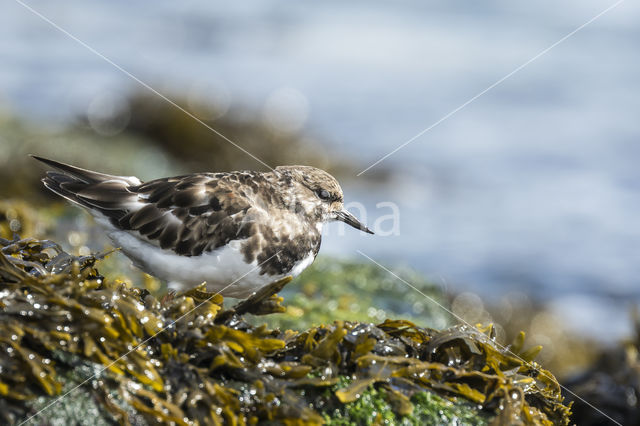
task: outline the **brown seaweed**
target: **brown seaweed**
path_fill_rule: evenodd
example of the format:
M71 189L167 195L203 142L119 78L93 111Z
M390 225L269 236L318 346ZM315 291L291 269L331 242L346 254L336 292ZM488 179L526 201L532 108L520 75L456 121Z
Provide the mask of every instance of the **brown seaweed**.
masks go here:
M430 391L453 401L468 401L495 417L496 424L568 424L570 409L564 404L556 378L530 360L538 349L522 352L523 340L514 342L510 352L496 344L491 327L480 329L460 325L439 332L402 320L387 320L378 325L339 321L300 332L275 330L248 325L242 318L243 312L265 313L281 311L280 298L267 295L224 311L222 296L207 292L203 285L160 302L144 290L102 277L94 267L100 256L74 257L53 242L30 239L0 240L0 406L4 422L16 422L37 413L29 402L41 396L57 397L63 392L63 374L80 361L98 366L96 373L79 383L93 394L113 420L128 424L135 415L149 423L198 424L252 424L272 420L287 424L321 424L324 412L359 399L369 388L383 389L398 417L412 414L411 397L419 392ZM55 416L55 404L39 415Z
M637 424L640 417L640 313L637 308L633 310L635 332L633 337L622 342L618 346L603 349L598 358L588 369L568 379L567 385L573 392L567 394L567 399L574 401L575 420L578 425L602 425L604 413L619 424L630 425Z

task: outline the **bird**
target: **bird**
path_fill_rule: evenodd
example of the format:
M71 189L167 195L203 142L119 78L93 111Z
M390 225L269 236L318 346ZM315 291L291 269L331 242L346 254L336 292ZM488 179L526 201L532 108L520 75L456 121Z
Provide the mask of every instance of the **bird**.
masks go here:
M92 171L38 156L31 156L50 167L42 181L45 187L76 205L85 208L105 230L108 237L139 269L166 282L171 290L178 291L187 290L205 282L207 289L227 297L245 299L269 284L287 277L295 277L314 262L320 248L324 223L338 220L369 234L374 233L344 207L343 192L337 180L327 172L311 166L279 166L267 172L245 171L195 173L143 182L135 176L118 176Z

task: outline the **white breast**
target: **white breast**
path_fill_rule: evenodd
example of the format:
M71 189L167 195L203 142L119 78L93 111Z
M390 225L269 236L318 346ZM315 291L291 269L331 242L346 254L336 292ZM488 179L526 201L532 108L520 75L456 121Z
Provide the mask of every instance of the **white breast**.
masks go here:
M134 265L148 273L169 283L169 287L178 290L185 290L205 282L209 291L217 292L226 297L246 298L263 286L290 275L294 277L298 275L314 261L315 255L312 251L300 261L296 263L289 273L278 275L260 274L261 267L256 260L249 264L244 262L244 257L240 251L241 241L233 241L225 246L198 256L181 256L169 250L163 249L138 238L132 233L116 229L107 222L99 220L101 224L107 228L107 234L114 243L118 247L133 261Z

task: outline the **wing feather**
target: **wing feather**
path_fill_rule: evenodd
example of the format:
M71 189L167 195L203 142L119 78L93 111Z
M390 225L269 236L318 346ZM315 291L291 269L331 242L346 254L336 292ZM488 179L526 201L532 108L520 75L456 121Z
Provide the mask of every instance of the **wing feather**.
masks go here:
M247 223L247 218L256 216L254 211L255 198L258 196L250 186L238 182L235 173L203 174L161 179L130 188L137 196L137 202L146 204L136 212L123 217L119 224L124 229L138 230L143 238L163 248L169 248L182 255L192 256L221 247L233 240L242 240L254 234L257 228ZM258 180L264 179L261 173L256 172L252 175Z
M134 177L113 176L79 168L38 157L35 158L57 169L57 171L49 171L43 181L48 188L71 201L87 209L95 215L106 217L117 230L136 231L139 238L165 249L171 249L182 255L192 256L216 249L234 240L243 240L257 233L258 227L255 222L265 218L267 214L261 206L260 197L268 197L271 202L274 195L268 191L259 192L260 184L268 183L265 173L255 172L204 173L160 179L144 182Z

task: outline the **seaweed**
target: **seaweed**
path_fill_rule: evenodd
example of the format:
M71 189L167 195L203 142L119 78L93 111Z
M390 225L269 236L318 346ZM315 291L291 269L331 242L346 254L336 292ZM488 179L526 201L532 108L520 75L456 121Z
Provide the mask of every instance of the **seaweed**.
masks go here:
M190 165L190 168L219 171L252 168L264 168L265 162L272 165L285 164L312 163L318 167L334 172L346 169L347 161L341 158L328 163L327 153L309 138L298 131L293 132L283 131L268 124L260 115L248 110L242 111L235 109L220 111L219 106L211 103L192 102L183 96L177 95L173 97L178 104L190 104L191 111L200 118L198 122L181 111L153 96L140 92L134 92L128 96L125 114L129 114L130 118L124 131L128 134L140 136L158 146L175 161ZM232 144L224 143L220 135L236 140L243 140L243 149L239 150ZM257 164L255 159L243 154L243 150L248 150L262 160ZM202 155L202 152L215 152L215 155ZM212 132L206 126L214 127L217 132Z
M476 328L458 325L442 330L421 327L410 321L388 319L378 324L342 321L312 327L303 331L283 330L249 324L243 315L269 315L283 311L282 299L266 292L225 310L222 296L207 291L205 285L159 300L145 290L100 275L96 264L108 253L73 257L53 241L15 238L0 241L0 422L13 423L29 420L38 424L42 417L56 418L66 411L88 415L73 423L98 423L97 418L127 424L252 424L271 422L286 424L356 424L369 415L368 423L418 424L434 414L444 423L475 410L480 421L498 424L569 424L570 408L564 404L558 383L550 373L531 360L539 348L523 351L523 336L507 350L496 343L492 326ZM275 291L289 280L272 284ZM92 401L96 409L85 408Z
M0 201L0 238L12 238L13 235L19 233L32 235L40 232L45 226L42 219L27 203L21 201L14 200L10 201Z
M574 393L567 393L567 399L574 402L575 420L578 425L601 425L603 420L602 412L620 424L628 425L637 424L640 417L640 314L637 308L633 311L635 335L616 346L602 350L597 360L590 367L568 379L567 385Z

